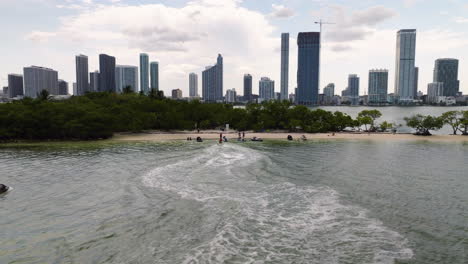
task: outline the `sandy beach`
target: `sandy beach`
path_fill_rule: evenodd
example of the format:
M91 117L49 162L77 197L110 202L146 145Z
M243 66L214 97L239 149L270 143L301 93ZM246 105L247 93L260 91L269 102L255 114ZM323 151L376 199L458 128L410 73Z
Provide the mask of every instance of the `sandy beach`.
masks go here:
M303 135L307 137L308 140L377 140L381 141L394 140L416 140L440 142L468 142L468 136L456 135L435 135L427 137L417 136L410 134L398 134L376 133L335 133L335 136L331 133L308 134L304 133L268 132L261 133L246 132L245 139L249 140L254 137L261 138L267 140L282 140L287 141L288 134L292 136L294 140L300 139ZM200 131L200 133L188 131L186 132L181 131L173 132L163 132L155 131L146 133L132 134L126 133L116 134L113 139L119 141L129 142L136 141L146 141L155 142L164 141L185 140L190 136L194 141L197 137L201 137L204 140L219 140L220 132L214 131ZM233 132L223 132L223 136L226 136L228 140L233 141L237 140L238 136L237 132L231 131Z

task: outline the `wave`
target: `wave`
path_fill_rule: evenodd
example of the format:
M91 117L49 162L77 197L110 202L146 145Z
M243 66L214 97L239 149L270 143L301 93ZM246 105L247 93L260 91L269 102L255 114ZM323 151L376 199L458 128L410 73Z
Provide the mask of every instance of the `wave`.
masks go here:
M357 206L341 204L339 193L328 187L300 186L280 180L267 183L258 180L259 175L269 176L287 173L287 168L281 168L261 152L234 144L211 145L205 149L187 153L188 159L175 160L156 168L144 176L143 180L145 185L178 194L181 198L199 201L211 211L232 210L231 216L214 225L215 235L195 247L188 253L183 262L187 264L204 263L331 263L394 263L394 259L410 259L413 255L404 237L398 233L388 229L380 221L368 217L365 210ZM235 209L225 209L226 202L236 204Z

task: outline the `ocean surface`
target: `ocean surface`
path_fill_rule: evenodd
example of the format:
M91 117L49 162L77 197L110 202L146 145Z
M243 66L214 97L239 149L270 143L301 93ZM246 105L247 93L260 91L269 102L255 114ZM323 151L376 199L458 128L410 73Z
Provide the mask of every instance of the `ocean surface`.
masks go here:
M200 144L183 142L149 144L139 143L112 145L103 147L59 149L55 148L0 149L0 182L12 186L14 190L0 196L0 263L234 263L437 263L468 264L468 143L432 143L424 141L368 141L338 140L333 141L312 141L305 143L269 142L229 143L221 145L210 142Z

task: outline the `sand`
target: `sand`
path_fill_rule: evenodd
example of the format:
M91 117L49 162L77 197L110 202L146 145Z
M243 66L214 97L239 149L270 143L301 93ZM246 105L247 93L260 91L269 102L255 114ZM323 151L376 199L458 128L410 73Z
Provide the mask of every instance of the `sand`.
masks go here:
M246 132L245 137L247 141L254 137L261 138L267 140L282 140L287 141L287 136L292 135L294 140L298 140L302 135L306 136L308 140L378 140L382 141L393 140L413 140L443 142L468 142L468 136L456 135L435 135L426 137L409 134L368 133L337 133L333 136L332 133L306 134L308 133L284 133L286 132L270 133L266 132L262 133ZM215 131L187 132L180 131L176 132L161 132L156 131L137 134L116 134L113 139L119 141L129 142L138 141L146 141L155 142L166 141L185 140L190 136L194 141L198 136L205 140L219 140L220 132ZM223 136L225 136L231 141L236 141L238 137L238 133L233 131L231 132L223 132Z

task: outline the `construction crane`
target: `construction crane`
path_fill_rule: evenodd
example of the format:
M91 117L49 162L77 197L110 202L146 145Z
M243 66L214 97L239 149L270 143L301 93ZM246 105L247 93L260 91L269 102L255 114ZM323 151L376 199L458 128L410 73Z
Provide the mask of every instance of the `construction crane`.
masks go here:
M320 44L319 49L320 47L319 56L319 64L320 66L321 64L321 56L322 38L322 29L323 25L331 25L336 23L331 22L327 22L320 19L320 20L313 23L321 25L320 26ZM320 85L321 75L321 68L319 65L319 92L320 91L321 83Z

